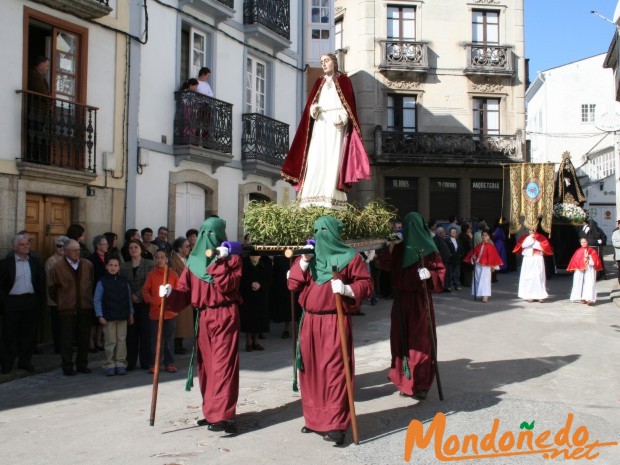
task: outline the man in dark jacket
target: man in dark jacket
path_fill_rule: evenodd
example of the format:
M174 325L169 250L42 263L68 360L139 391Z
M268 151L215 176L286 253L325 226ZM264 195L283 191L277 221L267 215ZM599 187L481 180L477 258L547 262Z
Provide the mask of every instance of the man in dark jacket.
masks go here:
M603 257L603 248L606 244L607 240L607 236L599 226L597 222L590 217L588 221L579 232L579 238L586 238L589 246L593 247L598 251L599 256ZM597 280L605 277L605 269L597 272Z
M0 347L1 373L5 374L10 372L17 357L18 367L31 372L35 371L31 361L37 329L37 319L45 297L45 286L43 266L40 260L30 252L30 241L26 235L16 235L13 240L13 254L0 261L0 302L3 306L3 316L2 333L0 339Z
M445 230L443 227L436 227L434 237L433 235L433 240L437 248L442 260L443 264L446 269L443 292L451 292L450 286L451 278L449 270L450 256L451 258L450 250L446 241L447 238Z

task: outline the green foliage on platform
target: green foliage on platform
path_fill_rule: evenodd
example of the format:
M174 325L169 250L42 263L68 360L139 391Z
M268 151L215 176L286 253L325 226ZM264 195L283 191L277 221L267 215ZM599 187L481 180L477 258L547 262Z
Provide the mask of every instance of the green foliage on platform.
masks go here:
M394 208L382 202L371 202L361 210L348 203L346 209L338 210L315 206L300 208L299 203L280 204L272 202L266 202L251 201L246 208L243 220L245 233L249 234L249 242L257 244L269 244L282 245L305 244L313 235L313 225L318 217L326 215L334 216L342 221L344 226L342 240L357 240L377 238L389 238L393 231L392 222L395 217Z

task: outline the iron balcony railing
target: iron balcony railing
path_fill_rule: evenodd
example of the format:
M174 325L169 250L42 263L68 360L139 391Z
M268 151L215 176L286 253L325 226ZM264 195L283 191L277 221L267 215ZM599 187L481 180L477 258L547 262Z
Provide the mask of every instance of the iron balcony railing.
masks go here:
M234 9L234 0L216 0L220 3L232 9L233 7Z
M242 114L243 134L242 132L242 160L259 160L279 168L281 167L287 154L289 146L289 125L284 123L257 113L251 113L247 114Z
M505 46L482 44L466 44L467 56L467 67L466 71L472 73L481 72L505 74L513 74L513 59L511 46Z
M192 91L179 91L175 93L176 108L174 122L174 145L187 145L196 146L224 153L232 153L232 104Z
M439 162L443 156L455 156L465 158L479 157L483 159L491 156L496 157L518 158L521 153L516 135L459 134L446 133L397 132L380 130L377 135L381 138L378 144L380 158L386 161L395 156L436 156Z
M381 69L415 70L417 69L424 70L428 69L428 46L426 42L410 40L390 39L380 41L382 50L382 60L380 66Z
M264 26L273 32L290 41L290 0L244 0L244 24L259 24Z
M18 90L17 93L22 95L22 161L27 162L95 173L96 169L97 115L98 108L69 101L26 90Z
M95 19L107 16L112 12L112 8L109 5L109 0L32 0L34 1L48 6L55 9L86 19Z

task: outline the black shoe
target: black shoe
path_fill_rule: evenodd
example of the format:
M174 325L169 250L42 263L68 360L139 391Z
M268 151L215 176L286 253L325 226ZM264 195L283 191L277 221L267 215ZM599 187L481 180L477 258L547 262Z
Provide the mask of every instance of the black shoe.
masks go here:
M207 428L211 431L218 432L224 432L228 434L234 434L238 433L236 425L233 421L227 421L223 420L225 421L220 421L213 424L209 424Z
M425 400L427 399L428 391L426 390L416 390L414 393L413 398L417 400Z
M261 333L259 333L258 338L259 339L263 340L263 339L267 338Z
M77 372L85 374L91 374L92 372L93 371L89 368L87 367L83 367L81 368L77 368Z
M281 337L282 339L286 339L290 338L290 334L288 330L284 330L282 333Z
M303 428L302 426L301 432L305 434L309 433L313 433L314 431L309 428L308 429L305 425Z
M66 376L74 376L78 373L76 371L72 369L68 370L63 369L63 374Z
M29 365L18 365L18 368L25 370L30 373L35 373L36 371L33 365L31 364L27 364Z
M6 374L10 373L11 369L10 367L2 367L0 371L1 374Z
M196 421L196 425L200 427L204 426L208 426L210 425L207 420L203 418Z
M324 434L323 439L330 442L334 442L337 445L341 445L344 443L345 435L346 432L342 430L333 430Z

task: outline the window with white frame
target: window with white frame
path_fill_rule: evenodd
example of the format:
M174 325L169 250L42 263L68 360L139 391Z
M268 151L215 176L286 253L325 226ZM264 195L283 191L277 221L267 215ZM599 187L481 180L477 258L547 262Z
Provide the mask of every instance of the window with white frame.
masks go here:
M594 123L595 119L595 115L596 105L594 104L582 104L581 107L581 122L584 123Z
M472 43L482 44L499 45L499 12L495 11L479 10L474 10L472 13Z
M415 40L415 7L388 6L387 11L387 39L410 40Z
M495 135L500 135L500 100L492 98L473 98L473 132L478 134Z
M190 70L190 76L197 78L200 69L206 65L207 39L205 34L191 27L190 32L189 56Z
M339 50L344 49L343 23L343 19L341 18L335 21L334 35L335 41L335 50Z
M388 131L409 132L416 132L416 95L407 95L389 94L387 104L387 118L388 116L387 127Z
M246 57L246 113L256 113L265 114L266 94L266 85L267 63L254 57Z

